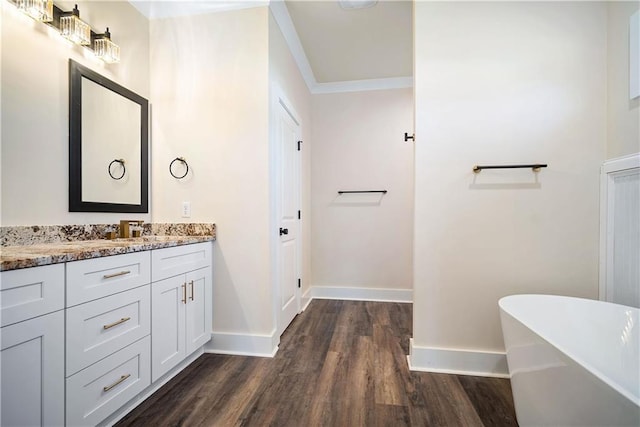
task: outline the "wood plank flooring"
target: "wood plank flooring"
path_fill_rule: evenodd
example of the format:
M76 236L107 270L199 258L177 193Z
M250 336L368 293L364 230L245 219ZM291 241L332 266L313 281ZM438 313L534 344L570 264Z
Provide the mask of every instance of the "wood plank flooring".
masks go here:
M502 379L410 372L406 360L412 328L412 304L326 300L314 300L303 314L298 315L281 338L280 349L274 358L261 358L205 354L120 421L117 426L403 426L517 426L509 381Z

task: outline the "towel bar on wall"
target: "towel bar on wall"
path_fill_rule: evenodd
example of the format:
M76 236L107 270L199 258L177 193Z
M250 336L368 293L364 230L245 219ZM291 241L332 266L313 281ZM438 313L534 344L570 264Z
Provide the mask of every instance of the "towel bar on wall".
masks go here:
M387 192L387 190L355 190L351 191L338 191L338 194L357 193L381 193L386 194Z
M503 169L526 168L531 168L534 172L538 172L542 168L546 168L548 164L522 164L518 165L486 165L482 166L476 165L472 168L474 173L478 173L484 169Z

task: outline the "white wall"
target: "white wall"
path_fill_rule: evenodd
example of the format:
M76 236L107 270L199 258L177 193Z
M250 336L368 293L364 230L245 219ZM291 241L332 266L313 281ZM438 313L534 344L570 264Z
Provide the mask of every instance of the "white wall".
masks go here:
M269 75L271 96L273 96L273 90L280 90L292 105L301 122L301 130L303 143L301 153L301 181L302 241L302 293L306 292L310 285L311 271L311 259L310 255L311 239L311 231L310 184L311 169L310 162L312 149L311 126L311 95L284 38L271 12L269 18Z
M214 287L213 324L215 333L248 334L270 334L275 326L271 308L271 302L269 227L268 70L268 7L257 8L151 21L151 92L153 101L152 210L155 222L215 222L217 226L217 240L214 246ZM185 157L190 167L189 177L178 181L169 175L168 164L177 156ZM181 218L181 201L191 201L192 218Z
M415 7L415 118L416 122L414 288L414 348L500 352L504 350L497 303L501 296L520 293L546 293L598 298L598 262L599 168L605 156L606 114L607 9L605 3L579 2L467 2L416 2ZM473 164L500 164L545 162L550 166L536 174L528 170L483 171L477 175L471 173Z
M312 206L312 268L313 286L359 288L412 289L413 144L402 141L404 132L413 133L413 98L412 89L387 90L319 95L312 95L312 136L313 142L311 202ZM338 195L338 190L379 190L388 190L386 195Z
M127 2L77 2L83 19L98 31L110 28L114 42L120 45L122 55L120 64L106 65L84 49L67 42L57 31L22 14L10 2L4 1L0 3L2 8L1 67L1 92L2 196L2 225L43 225L97 223L113 223L122 218L123 214L93 213L68 213L68 130L69 126L68 87L68 59L73 59L146 98L149 98L149 25L147 19ZM139 218L149 222L150 214L127 214L127 217ZM73 8L73 2L55 2L65 10Z
M608 57L608 80L607 84L608 92L608 113L607 158L614 158L640 152L640 98L629 100L629 20L631 15L640 9L640 2L632 2L612 1L607 3L608 11L607 39Z

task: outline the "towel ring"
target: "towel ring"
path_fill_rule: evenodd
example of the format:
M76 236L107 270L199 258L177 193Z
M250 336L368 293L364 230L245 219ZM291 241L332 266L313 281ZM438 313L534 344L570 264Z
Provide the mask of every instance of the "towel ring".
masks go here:
M189 167L187 162L186 161L183 157L176 157L175 159L170 162L169 169L170 173L174 178L179 179L183 179L187 175L189 171ZM177 161L179 161L183 163L186 168L186 170L184 174L180 176L175 175L172 170L173 164Z
M108 172L111 178L115 180L119 180L123 178L126 172L125 161L124 159L114 159L114 160L110 162L108 168ZM111 167L114 163L118 163L121 165L122 169L122 173L119 177L115 177L112 173L111 171Z

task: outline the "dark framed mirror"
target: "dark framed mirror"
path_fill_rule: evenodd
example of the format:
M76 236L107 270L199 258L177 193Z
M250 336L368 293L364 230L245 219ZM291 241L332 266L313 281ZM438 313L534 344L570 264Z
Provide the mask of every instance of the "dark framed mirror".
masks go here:
M149 170L148 159L148 100L71 59L69 65L69 212L103 212L148 213Z

